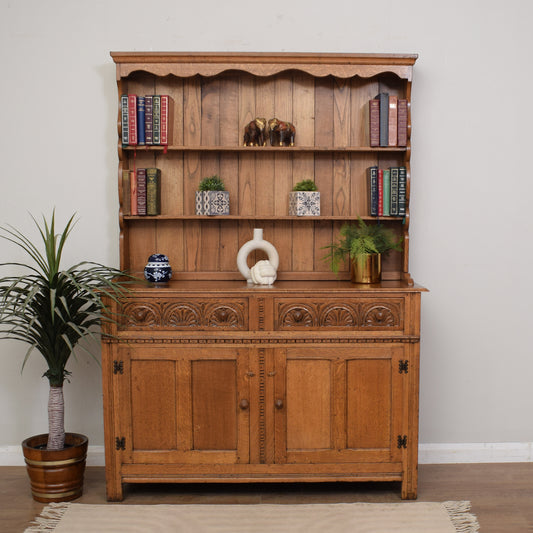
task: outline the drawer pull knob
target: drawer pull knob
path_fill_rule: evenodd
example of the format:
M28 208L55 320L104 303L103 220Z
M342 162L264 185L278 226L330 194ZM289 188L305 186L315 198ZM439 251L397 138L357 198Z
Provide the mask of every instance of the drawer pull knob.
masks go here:
M283 408L284 404L282 399L277 399L275 402L275 408L279 410Z
M239 404L239 406L241 410L245 410L249 408L249 401L246 399L242 399Z

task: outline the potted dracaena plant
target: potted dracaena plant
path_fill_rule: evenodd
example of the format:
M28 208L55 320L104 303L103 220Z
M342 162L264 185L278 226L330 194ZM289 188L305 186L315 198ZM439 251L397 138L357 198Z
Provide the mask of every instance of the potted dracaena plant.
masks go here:
M42 225L33 219L40 233L40 246L35 244L19 230L10 225L0 227L0 237L23 249L29 260L23 263L13 262L0 264L3 270L16 271L22 269L24 273L3 275L0 279L0 337L19 340L29 345L22 364L22 370L33 350L39 352L46 361L47 369L43 376L49 380L48 433L27 438L22 445L34 499L43 502L67 501L81 496L88 440L86 436L75 433L65 433L64 422L63 383L71 376L66 366L78 343L95 335L95 328L104 320L113 320L106 312L102 299L104 295L117 300L126 290L124 273L116 269L85 261L63 270L60 265L64 245L75 224L74 214L63 229L56 235L55 210L48 222L43 215Z
M381 256L392 250L401 251L401 237L397 238L393 230L380 223L368 224L358 216L357 224L346 223L340 228L338 241L324 247L330 251L323 259L329 262L333 272L338 273L341 263L350 258L351 281L355 283L378 283L381 279Z

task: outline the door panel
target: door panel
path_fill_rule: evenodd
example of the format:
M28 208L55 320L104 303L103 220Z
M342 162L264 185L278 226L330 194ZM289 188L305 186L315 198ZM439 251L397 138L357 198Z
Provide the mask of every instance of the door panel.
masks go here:
M331 425L332 415L331 392L331 361L325 360L293 359L287 361L286 369L287 397L287 449L314 449L331 448Z
M125 437L124 461L136 463L230 463L249 462L250 430L250 411L256 409L249 404L250 377L248 349L192 347L143 347L121 348L121 357L124 367L124 374L116 377L119 396L125 400L120 402L122 406L120 435Z
M276 382L274 397L275 449L276 462L281 463L380 462L400 461L401 455L397 447L397 437L402 433L404 401L404 377L398 371L398 364L404 352L404 346L383 344L379 346L363 345L347 347L326 346L317 348L298 347L275 350Z
M237 363L234 359L229 361L219 360L203 360L199 361L191 361L192 391L192 406L193 450L235 450L237 446L237 419L236 415L237 395Z
M143 360L132 362L131 367L132 430L133 440L133 449L142 450L159 450L163 449L172 450L177 448L176 413L176 363L172 361L150 361Z
M386 448L390 446L391 438L392 380L390 359L357 359L347 361L347 397L346 402L347 418L350 422L347 426L347 448Z

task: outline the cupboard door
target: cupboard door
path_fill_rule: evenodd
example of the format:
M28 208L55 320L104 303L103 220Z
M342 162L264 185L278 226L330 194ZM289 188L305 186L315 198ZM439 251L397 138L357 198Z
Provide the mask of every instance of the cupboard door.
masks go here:
M358 345L349 348L330 346L315 348L298 347L277 350L275 355L276 381L273 401L275 414L276 439L275 443L276 463L378 462L400 462L402 457L397 438L405 433L403 418L407 389L406 378L399 370L401 360L405 359L403 345L383 345L378 346Z
M249 351L245 349L210 347L145 347L139 348L122 348L124 375L118 379L126 453L132 463L245 463L249 461L249 433L250 421L249 382Z

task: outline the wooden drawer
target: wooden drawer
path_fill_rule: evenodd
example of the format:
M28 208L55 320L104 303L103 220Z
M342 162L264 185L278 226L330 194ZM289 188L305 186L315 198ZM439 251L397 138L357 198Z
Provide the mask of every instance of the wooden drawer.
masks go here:
M404 331L405 323L405 299L401 297L396 298L392 297L380 299L372 296L372 298L341 298L337 299L327 298L276 298L274 308L274 329L278 331L311 330L339 330L344 331L353 330L376 331Z
M175 299L131 299L124 306L119 326L119 330L171 330L202 331L217 330L244 331L248 330L249 316L249 303L247 298L177 298Z

